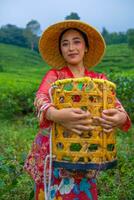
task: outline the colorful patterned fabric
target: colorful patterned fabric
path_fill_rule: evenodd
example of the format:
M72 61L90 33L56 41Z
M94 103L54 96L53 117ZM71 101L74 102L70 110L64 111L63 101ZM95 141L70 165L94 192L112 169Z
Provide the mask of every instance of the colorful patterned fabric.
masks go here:
M96 184L96 180L93 178L90 179L85 177L84 174L79 173L79 177L78 175L76 175L72 177L68 177L60 178L59 173L61 172L57 169L54 169L53 171L51 188L49 198L49 200L97 200L97 193ZM36 200L44 200L44 185L42 184L36 184Z
M70 78L74 78L72 73L67 66L59 70L53 69L48 72L43 79L41 84L37 92L34 104L37 110L38 115L40 124L40 128L38 133L33 143L32 148L26 160L24 167L34 180L36 184L38 193L41 196L43 193L42 188L43 190L43 184L44 176L43 178L44 168L44 161L45 157L49 154L49 134L51 130L52 122L45 118L45 114L47 110L50 106L53 106L50 99L49 92L52 83L57 80L61 79ZM65 180L62 175L57 178L53 176L53 181L51 185L56 191L54 199L62 200L72 199L76 200L81 199L79 200L86 199L97 199L96 186L93 179L89 179L86 172L81 176L79 172L76 177L75 174L70 176L66 176ZM90 76L88 77L95 78L106 79L105 75L89 71L85 68L85 76ZM128 116L126 121L121 130L127 131L131 124ZM116 107L125 112L120 102L117 99L116 103ZM61 170L60 174L68 174L67 170ZM56 169L53 169L53 174L54 174ZM81 177L80 179L76 178ZM47 170L49 171L49 167ZM42 199L41 198L36 199Z

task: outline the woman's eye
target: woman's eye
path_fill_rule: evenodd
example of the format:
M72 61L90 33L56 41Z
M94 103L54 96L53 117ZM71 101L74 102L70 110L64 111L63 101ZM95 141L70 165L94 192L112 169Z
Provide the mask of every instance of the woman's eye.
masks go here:
M75 44L78 44L82 42L79 40L74 41Z
M62 46L67 46L69 44L67 43L63 43Z

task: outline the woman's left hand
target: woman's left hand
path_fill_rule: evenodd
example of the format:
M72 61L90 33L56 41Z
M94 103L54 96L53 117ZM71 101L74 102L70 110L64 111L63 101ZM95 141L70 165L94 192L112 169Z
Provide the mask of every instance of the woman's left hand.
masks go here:
M117 128L118 126L118 128L122 127L122 126L125 122L127 117L125 113L126 112L123 112L117 109L107 109L109 110L104 110L102 114L102 117L93 117L94 126L95 125L97 125L102 126L104 131L106 132L110 132L114 129L112 128Z

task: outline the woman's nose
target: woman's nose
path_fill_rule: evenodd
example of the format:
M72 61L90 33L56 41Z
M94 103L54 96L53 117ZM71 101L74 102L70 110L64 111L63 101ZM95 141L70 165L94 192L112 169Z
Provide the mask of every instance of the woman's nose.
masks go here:
M74 46L73 43L70 43L69 45L69 49L70 51L74 50Z

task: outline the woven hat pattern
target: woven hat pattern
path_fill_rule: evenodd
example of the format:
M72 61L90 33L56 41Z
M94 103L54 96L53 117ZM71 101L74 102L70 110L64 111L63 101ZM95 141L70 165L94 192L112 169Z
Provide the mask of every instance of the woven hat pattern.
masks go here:
M55 68L60 68L66 65L66 63L59 51L59 38L61 34L65 29L72 28L76 28L86 33L88 39L89 45L89 49L87 53L85 54L84 59L84 65L87 67L91 67L96 65L99 63L103 56L105 51L105 42L103 38L99 32L93 27L88 24L85 23L78 20L65 20L67 21L60 22L50 26L44 31L39 41L39 50L43 58L47 63L49 65Z

